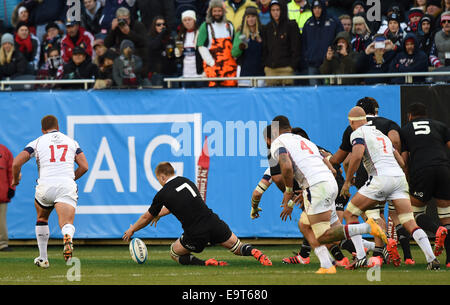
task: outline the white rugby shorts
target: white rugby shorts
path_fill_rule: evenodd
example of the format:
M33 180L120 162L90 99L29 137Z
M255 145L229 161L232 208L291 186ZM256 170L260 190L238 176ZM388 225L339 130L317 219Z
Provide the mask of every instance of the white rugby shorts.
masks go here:
M55 203L65 203L70 205L76 208L78 196L77 189L77 184L73 181L64 181L62 182L54 183L48 182L40 182L36 187L35 198L40 205L46 208L52 208Z
M407 181L405 176L370 176L368 180L363 187L358 190L358 193L373 200L380 201L394 200L401 199L410 199L409 194L409 189Z
M339 220L336 213L335 201L337 197L338 193L338 187L336 182L334 179L330 181L325 181L317 183L303 191L304 205L304 210L307 215L313 215L323 213L329 211L332 213L330 221L331 224Z

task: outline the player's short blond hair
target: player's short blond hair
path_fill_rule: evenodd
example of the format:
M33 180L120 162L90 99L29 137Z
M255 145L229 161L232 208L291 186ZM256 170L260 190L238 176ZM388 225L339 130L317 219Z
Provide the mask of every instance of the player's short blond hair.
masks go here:
M41 121L41 126L42 130L58 129L58 119L53 115L47 115L43 117Z
M167 176L170 176L175 174L174 168L172 166L169 162L160 162L157 166L155 170L156 177L157 175L163 174Z

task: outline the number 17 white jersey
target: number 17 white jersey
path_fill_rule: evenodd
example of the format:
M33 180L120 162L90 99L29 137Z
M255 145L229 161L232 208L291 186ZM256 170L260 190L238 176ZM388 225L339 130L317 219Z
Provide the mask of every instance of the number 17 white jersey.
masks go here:
M350 141L352 146L359 144L365 145L365 149L363 159L364 166L369 176L403 176L404 174L393 154L394 149L392 143L389 138L380 131L375 128L375 126L363 125L351 133Z
M39 180L53 180L70 179L73 181L75 177L74 168L75 156L82 152L77 142L71 138L58 131L53 131L41 136L28 144L24 150L29 152L31 157L35 157L37 163L39 175Z

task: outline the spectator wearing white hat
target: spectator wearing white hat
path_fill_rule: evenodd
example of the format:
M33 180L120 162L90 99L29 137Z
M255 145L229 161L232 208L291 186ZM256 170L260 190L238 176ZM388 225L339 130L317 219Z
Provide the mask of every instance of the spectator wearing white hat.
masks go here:
M372 41L372 37L371 32L363 16L358 15L353 17L352 33L353 35L351 42L352 47L353 51L358 52L364 52L367 47Z
M197 19L195 11L191 10L186 10L181 15L182 24L180 26L176 42L175 56L180 59L181 65L182 77L188 78L191 77L202 77L203 71L203 61L196 45L196 43L198 32ZM182 84L185 87L199 87L200 83L186 82Z

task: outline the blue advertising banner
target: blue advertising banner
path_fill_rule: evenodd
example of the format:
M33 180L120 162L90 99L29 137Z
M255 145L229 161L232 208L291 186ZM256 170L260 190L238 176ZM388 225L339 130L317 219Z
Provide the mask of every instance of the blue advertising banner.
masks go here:
M75 238L120 238L125 230L148 208L160 187L154 175L154 169L160 161L170 161L178 173L196 182L197 164L204 141L207 136L210 161L206 202L230 227L239 237L270 237L289 238L301 236L297 226L300 210L296 207L291 221L283 222L280 218L282 194L274 185L265 193L260 204L262 211L259 219L250 219L250 197L267 167L267 149L261 132L275 115L287 115L293 127L301 127L307 131L312 141L334 152L338 149L344 129L348 126L347 113L361 97L372 96L380 103L380 115L400 123L400 90L398 86L350 87L327 87L252 88L148 90L23 92L0 93L0 110L3 115L3 124L0 130L0 141L10 149L15 156L30 142L41 135L40 121L43 116L53 113L59 120L60 130L77 140L87 157L90 170L77 182L79 196L75 224L76 229ZM22 168L22 180L8 209L7 220L10 239L35 239L34 227L36 220L34 204L34 188L38 174L34 158ZM157 228L148 227L135 234L142 238L177 238L182 232L181 226L173 215L169 215L158 222ZM56 212L50 219L51 238L61 237Z

